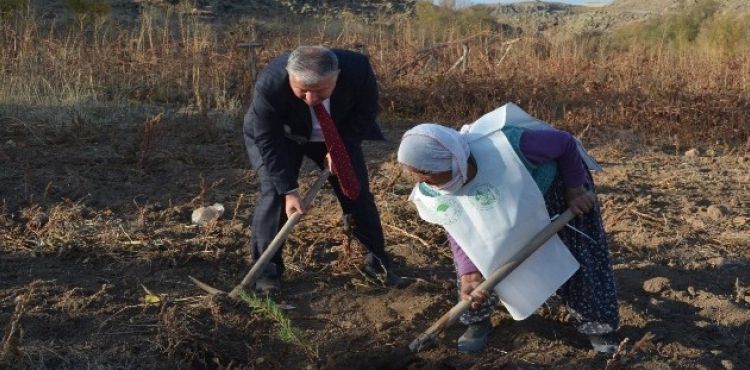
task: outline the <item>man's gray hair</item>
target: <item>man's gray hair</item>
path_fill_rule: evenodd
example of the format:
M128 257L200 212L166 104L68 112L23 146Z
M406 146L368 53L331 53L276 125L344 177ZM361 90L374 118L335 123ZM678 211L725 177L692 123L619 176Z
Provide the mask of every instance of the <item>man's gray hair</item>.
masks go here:
M321 46L300 46L291 53L288 59L286 69L288 73L304 84L315 84L327 78L334 76L339 73L338 63L338 59L335 54L328 48Z

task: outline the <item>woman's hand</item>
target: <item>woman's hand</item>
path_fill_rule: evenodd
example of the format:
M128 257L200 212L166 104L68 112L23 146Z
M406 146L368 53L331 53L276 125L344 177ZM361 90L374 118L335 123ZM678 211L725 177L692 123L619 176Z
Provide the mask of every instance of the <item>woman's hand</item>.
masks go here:
M596 198L592 193L587 191L583 186L581 186L574 188L567 188L565 196L569 207L576 216L584 214L590 211L594 206Z
M461 299L469 301L471 310L476 310L482 306L489 298L489 294L484 290L477 291L472 294L472 291L484 281L483 276L478 272L474 272L461 276L461 284L460 293Z

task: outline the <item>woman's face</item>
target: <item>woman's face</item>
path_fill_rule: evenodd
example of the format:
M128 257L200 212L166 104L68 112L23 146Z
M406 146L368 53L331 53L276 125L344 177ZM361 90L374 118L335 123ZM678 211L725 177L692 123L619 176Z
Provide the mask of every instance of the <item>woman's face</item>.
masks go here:
M423 182L428 185L435 186L439 186L448 183L452 178L452 171L436 172L425 172L410 166L402 164L402 166L407 176L415 182Z

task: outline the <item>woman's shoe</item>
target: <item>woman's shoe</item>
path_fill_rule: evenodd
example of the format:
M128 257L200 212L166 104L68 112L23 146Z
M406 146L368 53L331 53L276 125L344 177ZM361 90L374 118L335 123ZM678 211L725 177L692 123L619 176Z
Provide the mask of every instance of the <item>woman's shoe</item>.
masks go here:
M493 326L489 320L485 320L478 323L469 325L465 333L459 338L457 343L459 351L467 353L479 353L483 351L486 346L487 340L493 330Z

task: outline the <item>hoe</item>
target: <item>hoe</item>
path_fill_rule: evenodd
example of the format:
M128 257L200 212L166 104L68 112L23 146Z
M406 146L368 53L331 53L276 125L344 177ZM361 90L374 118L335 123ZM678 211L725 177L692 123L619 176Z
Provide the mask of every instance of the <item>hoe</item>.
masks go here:
M288 219L265 250L260 257L238 285L233 288L228 294L229 298L236 299L246 287L252 286L259 274L279 249L287 238L302 216L299 212L294 212ZM331 173L326 169L321 172L319 176L304 196L303 199L303 207L308 208L319 191ZM210 294L227 294L227 292L221 290L213 287L191 276L189 276L193 283L203 290Z
M568 209L533 237L513 258L497 269L483 282L474 291L485 290L490 291L515 269L519 265L530 256L541 246L567 224L571 220L575 217L572 211ZM413 352L418 352L435 344L438 336L441 332L451 326L458 318L462 313L469 309L470 305L470 301L462 300L442 316L430 327L409 344L409 349Z

